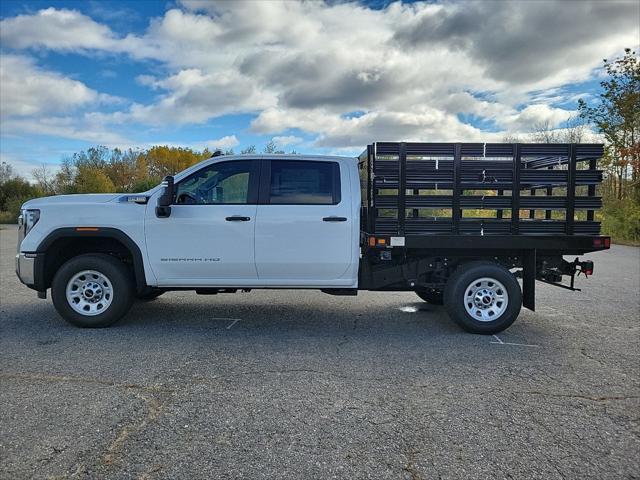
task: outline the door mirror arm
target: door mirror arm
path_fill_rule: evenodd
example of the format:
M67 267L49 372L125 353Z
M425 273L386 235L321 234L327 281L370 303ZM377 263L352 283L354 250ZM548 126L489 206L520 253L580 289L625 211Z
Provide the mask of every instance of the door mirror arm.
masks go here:
M175 194L174 181L173 176L167 176L163 179L162 184L163 189L161 195L158 197L157 204L155 211L158 218L168 218L171 213L171 205L174 201Z

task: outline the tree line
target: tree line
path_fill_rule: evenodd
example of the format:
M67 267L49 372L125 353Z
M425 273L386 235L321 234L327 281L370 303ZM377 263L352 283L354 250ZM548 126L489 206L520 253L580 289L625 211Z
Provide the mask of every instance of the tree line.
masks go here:
M172 175L212 156L213 152L206 148L201 151L183 147L163 146L154 146L145 150L124 150L97 145L64 158L56 172L45 164L32 170L33 184L15 173L11 165L6 162L0 163L0 223L14 223L19 215L20 206L28 199L37 197L63 194L132 192L143 192L158 185L164 176ZM286 153L273 142L268 142L261 151L265 153ZM239 152L243 154L257 153L256 145L252 145ZM223 153L229 155L234 154L234 150L230 149Z

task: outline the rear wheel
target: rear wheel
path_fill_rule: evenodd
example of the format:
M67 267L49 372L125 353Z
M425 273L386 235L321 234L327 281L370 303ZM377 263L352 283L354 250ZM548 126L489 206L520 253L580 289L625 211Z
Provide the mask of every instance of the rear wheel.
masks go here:
M54 276L51 289L53 303L59 314L70 323L80 327L105 327L114 323L127 313L132 304L134 296L134 287L132 275L127 267L119 260L111 256L103 254L87 254L75 257L63 264Z
M432 289L427 289L423 290L419 290L414 293L418 294L416 295L426 302L435 305L443 305L444 301L444 294L442 290Z
M522 295L520 287L514 275L505 268L497 264L489 262L472 262L459 267L448 280L444 298L446 308L451 318L455 321L465 330L472 333L493 334L508 328L517 318L521 309Z

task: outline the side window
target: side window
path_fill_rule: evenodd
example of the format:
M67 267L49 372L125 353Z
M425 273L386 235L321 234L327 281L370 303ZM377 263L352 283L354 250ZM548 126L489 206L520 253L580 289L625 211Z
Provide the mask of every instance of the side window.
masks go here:
M325 205L338 204L340 200L340 172L338 163L331 162L298 161L292 160L273 160L271 164L270 197L269 204L312 204Z
M258 177L255 173L255 162L250 160L215 163L196 172L178 183L176 190L176 204L206 205L213 204L245 204L256 203L251 192L252 179Z

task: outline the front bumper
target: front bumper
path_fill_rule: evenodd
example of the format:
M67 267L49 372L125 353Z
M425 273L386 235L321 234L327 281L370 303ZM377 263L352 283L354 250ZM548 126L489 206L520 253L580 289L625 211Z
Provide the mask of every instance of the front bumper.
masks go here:
M16 273L21 282L26 285L32 287L35 285L36 265L37 254L32 254L18 253L15 258L16 266Z

